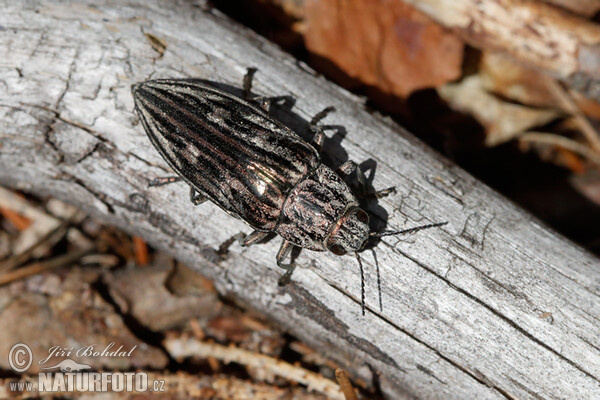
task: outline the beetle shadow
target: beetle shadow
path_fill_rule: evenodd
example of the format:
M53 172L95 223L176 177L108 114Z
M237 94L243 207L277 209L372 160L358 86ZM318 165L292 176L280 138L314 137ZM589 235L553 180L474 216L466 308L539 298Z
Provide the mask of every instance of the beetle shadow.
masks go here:
M355 160L365 176L366 195L361 196L356 171L344 180L349 185L359 201L361 207L370 214L370 228L372 232L379 232L384 230L387 225L389 215L385 208L380 205L377 197L373 195L376 191L386 188L374 188L373 183L377 168L377 161L371 158L360 162ZM343 147L343 142L347 135L345 126L333 124L319 124L325 132L326 137L320 154L322 163L335 170L349 160L349 155ZM304 140L311 143L315 134L310 130L310 123L292 110L296 100L290 96L282 96L273 98L279 100L272 103L269 113L276 119L292 129ZM372 238L367 249L379 242L380 238ZM335 120L335 112L331 112L326 118Z
M382 232L387 225L389 215L385 208L379 205L378 198L372 194L384 188L374 188L373 183L378 163L372 158L359 162L355 160L365 175L366 195L361 197L356 171L345 179L359 201L361 207L370 214L370 232ZM291 95L278 96L268 97L271 103L268 112L272 117L291 129L306 142L311 143L315 134L310 128L310 122L293 111L297 99ZM344 126L336 124L318 124L325 132L325 138L321 153L321 161L332 169L336 170L350 158L343 146L343 142L348 132ZM243 89L228 84L202 79L190 79L188 80L204 83L243 99L246 97ZM374 247L379 243L380 238L371 238L366 249ZM335 120L335 111L327 115L328 120ZM257 95L250 93L251 98ZM271 235L264 240L269 241Z

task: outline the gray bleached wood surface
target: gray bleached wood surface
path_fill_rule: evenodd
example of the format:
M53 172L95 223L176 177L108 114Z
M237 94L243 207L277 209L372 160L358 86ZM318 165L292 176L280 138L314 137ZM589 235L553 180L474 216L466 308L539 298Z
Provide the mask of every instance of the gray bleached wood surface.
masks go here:
M511 398L583 399L600 398L600 264L595 257L555 233L523 211L430 150L389 120L367 112L359 99L303 68L267 41L220 15L185 1L98 1L66 5L59 1L0 1L0 184L41 195L50 195L73 203L89 213L144 238L215 280L218 291L268 315L271 319L369 383L376 372L384 393L391 399L406 398L449 399L500 399ZM335 166L347 157L362 162L375 159L377 167L373 184L378 189L396 185L399 194L382 199L374 209L383 217L389 213L388 228L394 229L447 220L449 225L403 237L386 237L373 252L365 252L367 316L361 317L359 268L353 258L303 251L297 260L300 265L288 287L278 288L275 255L281 239L244 249L232 244L228 256L222 257L215 250L235 233L251 229L209 203L192 207L185 184L148 188L148 179L169 175L166 165L150 143L134 115L130 84L153 77L198 77L239 86L247 66L258 66L254 91L263 95L292 95L296 100L293 111L306 120L329 104L339 110L324 122L345 127L348 135L338 144L331 141L324 147ZM383 311L379 310L374 255L380 265ZM167 49L152 48L149 37L163 40Z

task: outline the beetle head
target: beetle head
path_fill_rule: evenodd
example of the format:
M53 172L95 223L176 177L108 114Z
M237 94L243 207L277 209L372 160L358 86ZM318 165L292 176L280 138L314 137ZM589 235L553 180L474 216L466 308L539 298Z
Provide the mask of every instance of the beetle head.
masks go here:
M358 207L350 207L338 222L328 238L326 244L328 250L337 255L344 255L349 252L356 252L362 249L369 239L369 218L366 212Z

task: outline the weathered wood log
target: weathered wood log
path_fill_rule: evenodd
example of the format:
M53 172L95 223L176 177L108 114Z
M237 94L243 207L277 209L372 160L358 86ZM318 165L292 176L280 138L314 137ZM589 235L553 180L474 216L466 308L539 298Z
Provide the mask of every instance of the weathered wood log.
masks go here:
M220 292L261 311L368 383L378 373L380 385L389 398L595 398L600 394L600 264L594 256L579 248L427 148L391 121L367 112L359 98L316 76L266 41L214 11L209 13L189 2L160 0L90 1L75 6L47 0L36 2L3 2L0 23L0 183L37 194L55 196L147 240L213 279ZM378 167L372 184L377 188L396 186L399 194L381 200L372 210L393 229L447 220L447 226L405 237L385 238L373 252L364 252L368 315L361 317L359 272L355 259L304 250L296 261L301 264L288 287L276 286L280 273L274 261L279 240L245 249L233 244L225 257L216 251L234 233L250 229L209 203L194 208L188 201L188 190L182 183L156 188L148 187L149 179L170 174L135 118L129 85L152 77L197 77L238 85L248 66L258 66L255 91L263 95L292 95L296 100L293 111L306 120L328 105L339 109L326 122L344 126L347 135L333 135L324 148L334 167L347 158ZM377 296L376 260L381 270L382 311ZM297 117L287 121L302 131Z
M529 66L534 67L563 80L574 89L595 100L600 102L600 26L596 24L541 1L530 0L403 0L428 15L439 23L459 34L464 40L476 47L486 50L499 51L507 54Z

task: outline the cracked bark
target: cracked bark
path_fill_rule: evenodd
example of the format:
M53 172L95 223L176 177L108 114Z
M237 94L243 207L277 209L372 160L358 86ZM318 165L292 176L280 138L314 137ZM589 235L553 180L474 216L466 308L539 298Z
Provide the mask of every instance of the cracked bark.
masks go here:
M63 199L162 248L214 280L220 292L261 311L368 383L378 371L382 388L389 398L582 398L596 398L600 392L600 301L599 260L560 236L424 146L390 120L366 112L359 99L316 76L264 40L215 12L208 13L186 1L100 1L68 6L58 1L4 2L0 22L0 86L7 88L0 93L0 184ZM198 77L239 86L247 66L258 66L254 90L261 95L293 95L295 115L282 111L277 114L302 133L308 119L330 104L339 110L325 121L346 129L325 142L326 159L333 168L349 158L377 169L372 183L376 188L397 187L398 193L370 207L393 230L430 222L449 220L445 227L399 238L385 238L372 253L364 252L368 315L361 317L359 270L353 259L303 250L297 261L300 265L288 287L278 288L275 260L279 239L245 249L233 244L225 256L218 252L220 245L237 232L250 229L209 203L194 208L188 201L188 189L183 183L149 188L148 180L171 174L134 117L130 85L143 79L167 77ZM375 261L380 266L383 310L379 310ZM167 44L160 58L147 34Z

